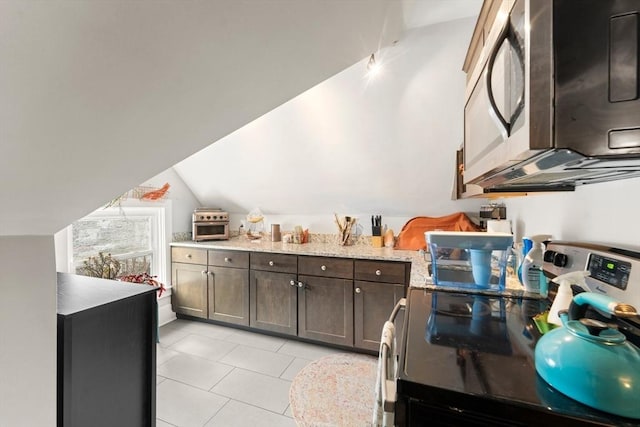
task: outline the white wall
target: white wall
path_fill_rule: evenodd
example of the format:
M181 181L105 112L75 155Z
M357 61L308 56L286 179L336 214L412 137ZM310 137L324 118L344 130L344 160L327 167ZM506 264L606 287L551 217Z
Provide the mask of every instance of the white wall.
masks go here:
M584 241L613 244L632 249L640 249L640 226L637 221L640 210L640 200L637 196L640 189L640 178L596 184L579 187L574 192L548 193L504 200L507 207L507 215L512 221L518 241L523 235L542 234L550 234L557 240Z
M409 218L420 215L438 216L457 211L477 212L480 200L452 201L451 197L455 165L455 151L463 141L463 106L465 79L461 67L474 25L475 19L463 19L409 31L395 47L385 48L377 54L378 61L384 64L382 74L371 80L365 78L367 58L316 86L176 165L175 169L203 204L220 207L234 214L232 227L238 227L237 220L255 207L261 208L268 222L280 222L285 230L298 223L314 232L335 232L333 213L359 217L365 224L365 234L370 233L368 216L379 213L396 231Z
M166 197L167 200L171 200L172 216L172 233L192 232L192 228L191 215L194 209L202 205L201 204L191 190L184 182L174 169L170 168L163 172L144 182L141 186L161 187L168 182L171 186Z
M26 236L0 237L0 330L0 426L55 426L56 412L56 278L54 260L53 236Z

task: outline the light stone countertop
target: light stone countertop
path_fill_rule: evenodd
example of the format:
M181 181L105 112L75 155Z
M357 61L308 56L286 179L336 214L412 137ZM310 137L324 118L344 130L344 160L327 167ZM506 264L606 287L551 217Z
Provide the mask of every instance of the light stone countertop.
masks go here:
M348 246L342 246L335 243L310 243L300 244L273 242L267 239L249 240L243 237L233 237L228 240L197 242L193 241L175 242L171 243L171 247L186 247L204 249L220 249L278 253L300 255L306 255L338 257L387 261L402 261L411 263L411 269L409 286L415 288L448 290L433 284L428 269L430 262L428 256L419 251L395 250L391 248L375 248L365 244L359 244ZM533 298L540 298L540 295L526 293L520 283L516 280L507 280L507 285L503 294ZM496 294L496 291L479 291L475 289L474 293Z

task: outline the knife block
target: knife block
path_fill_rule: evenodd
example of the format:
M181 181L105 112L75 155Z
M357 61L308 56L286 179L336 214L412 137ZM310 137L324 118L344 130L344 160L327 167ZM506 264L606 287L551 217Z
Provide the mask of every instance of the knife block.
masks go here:
M372 235L371 240L372 247L377 248L382 248L383 246L383 237L381 236L373 236Z

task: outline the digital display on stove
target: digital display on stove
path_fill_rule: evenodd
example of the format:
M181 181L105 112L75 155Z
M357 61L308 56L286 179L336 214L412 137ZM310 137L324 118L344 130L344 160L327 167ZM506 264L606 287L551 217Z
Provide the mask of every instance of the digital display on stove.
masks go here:
M591 277L601 281L609 285L625 290L627 286L631 269L631 263L595 254L590 254L589 258L588 267Z

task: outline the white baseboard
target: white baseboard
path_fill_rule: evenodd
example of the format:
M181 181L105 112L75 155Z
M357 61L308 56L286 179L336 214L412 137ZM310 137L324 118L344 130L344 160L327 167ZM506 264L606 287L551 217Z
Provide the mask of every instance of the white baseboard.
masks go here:
M166 293L163 293L162 297L158 298L158 325L161 326L171 322L177 318L175 314L172 309L171 302L171 289L167 289Z

